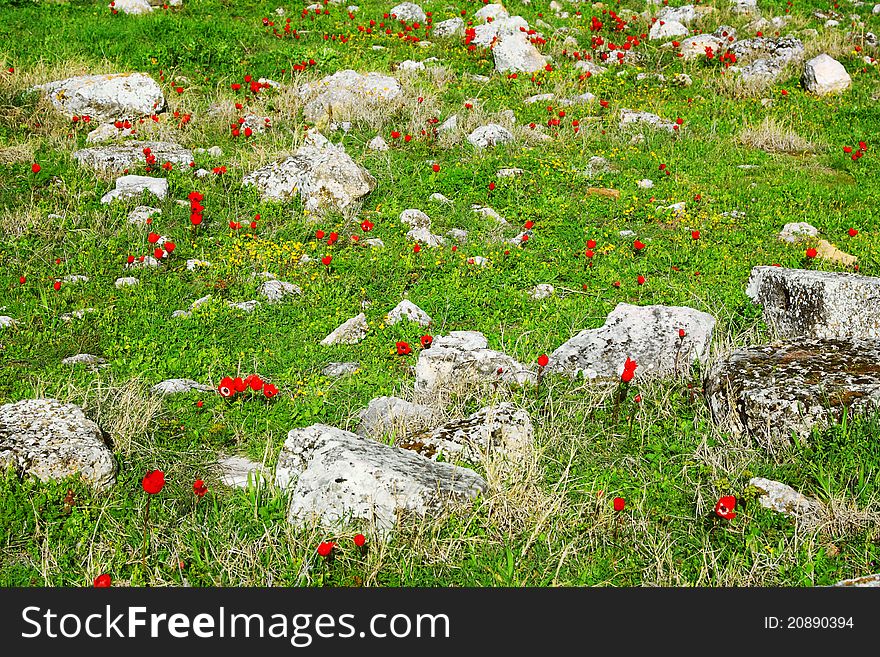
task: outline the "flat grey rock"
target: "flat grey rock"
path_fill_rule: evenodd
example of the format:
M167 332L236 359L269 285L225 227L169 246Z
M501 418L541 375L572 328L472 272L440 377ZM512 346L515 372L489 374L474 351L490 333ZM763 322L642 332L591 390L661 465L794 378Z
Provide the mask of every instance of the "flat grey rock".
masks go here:
M191 151L177 144L169 142L147 141L131 141L127 143L98 146L79 150L73 153L73 158L80 164L94 170L118 174L135 165L145 163L144 149L148 147L156 159L155 167L161 167L164 163L169 162L181 169L188 171L189 165L193 160L193 155Z
M101 198L101 204L107 204L117 200L123 200L137 198L146 192L151 194L160 199L165 199L168 193L169 185L167 179L135 175L126 175L115 179L115 189L110 191Z
M220 476L222 483L229 487L238 488L247 488L251 486L260 484L267 478L265 470L262 464L241 456L230 456L219 459L218 463L220 470Z
M824 511L824 505L816 499L810 498L800 493L791 487L780 482L759 477L755 477L749 480L749 486L756 488L761 494L757 501L764 507L813 525L820 520Z
M106 360L95 355L89 354L78 354L62 359L62 364L73 365L81 364L94 366L106 363Z
M828 339L822 340L798 338L794 340L736 350L711 368L704 379L705 394L714 420L728 427L732 433L752 435L761 445L772 447L779 444L788 444L793 434L807 440L814 426L821 429L839 421L845 412L850 416L874 413L880 405L880 339Z
M358 430L358 434L366 438L379 439L392 434L396 436L403 437L414 434L419 434L429 430L435 423L435 411L428 407L420 404L416 404L395 396L384 396L371 400L366 408L359 412L360 424Z
M432 318L423 310L409 300L404 299L388 313L386 318L388 325L393 325L403 321L409 321L417 323L421 326L426 327L431 324Z
M104 489L115 483L117 466L112 453L104 442L99 427L87 417L78 406L53 399L30 399L0 406L0 467L13 467L18 473L35 477L44 482L78 476L95 488Z
M373 72L362 74L350 69L344 69L318 80L300 86L297 93L304 104L304 117L311 125L318 125L331 118L336 121L349 120L361 114L381 115L392 112L399 107L402 90L399 80L384 74Z
M194 391L203 392L214 392L213 388L209 386L190 379L182 378L174 378L165 380L152 386L151 390L154 394L165 395L185 393Z
M119 73L115 74L79 76L38 85L34 88L44 92L52 104L61 112L69 117L86 115L99 122L114 121L118 119L131 119L164 111L166 103L161 88L150 76L140 73Z
M411 451L385 445L327 425L316 424L309 427L290 431L278 459L275 482L278 487L290 491L291 499L287 518L295 527L309 526L315 523L328 529L351 524L374 524L379 534L389 538L401 515L433 516L450 507L466 507L488 487L482 477L473 471L446 463L434 462Z
M338 378L336 377L350 376L360 371L360 366L358 362L333 362L335 363L330 363L322 369L321 374L324 376Z
M302 290L296 285L285 281L275 280L267 280L259 286L258 293L270 303L276 303L281 301L285 298L292 295L302 295Z
M810 337L815 338L880 338L880 278L863 276L858 274L796 269L768 266L753 267L746 289L747 296L755 303L763 305L763 319L780 338Z
M512 142L514 138L512 133L506 128L497 124L488 124L477 128L469 134L467 138L470 143L476 147L481 148L485 148L507 143Z
M369 329L364 312L346 321L321 340L320 344L327 346L339 344L357 344L365 338Z
M608 316L602 327L582 331L555 350L550 356L546 371L575 377L582 373L586 379L620 377L627 357L637 362L636 378L647 376L669 376L688 372L693 361L702 361L707 357L716 320L711 315L688 307L655 305L651 306L637 306L620 302ZM679 335L679 329L686 331L683 339Z

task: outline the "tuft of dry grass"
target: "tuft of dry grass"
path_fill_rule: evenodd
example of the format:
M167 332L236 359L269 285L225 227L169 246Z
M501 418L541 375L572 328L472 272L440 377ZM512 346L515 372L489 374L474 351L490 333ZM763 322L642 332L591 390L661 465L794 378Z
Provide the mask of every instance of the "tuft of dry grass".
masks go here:
M812 154L818 151L817 146L800 136L789 126L782 123L771 117L767 117L759 126L747 126L740 135L738 141L745 146L762 150L769 153L796 154Z

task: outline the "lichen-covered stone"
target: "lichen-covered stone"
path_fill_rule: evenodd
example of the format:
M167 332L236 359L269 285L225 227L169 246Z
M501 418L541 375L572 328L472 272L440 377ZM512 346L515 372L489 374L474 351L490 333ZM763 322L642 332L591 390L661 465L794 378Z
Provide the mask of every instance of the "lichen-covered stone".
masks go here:
M641 307L620 302L608 316L602 327L582 331L555 350L550 356L547 371L575 377L582 373L585 378L619 377L627 358L637 361L636 378L647 375L670 375L688 370L693 361L702 360L707 356L716 320L711 315L688 307L654 305ZM679 329L686 333L680 338Z
M141 197L144 192L148 192L160 199L166 198L169 187L168 180L164 178L155 178L147 176L131 175L126 175L116 179L115 188L104 195L101 199L102 204L110 203L116 200L123 200Z
M357 344L366 337L368 326L365 314L360 312L360 314L346 321L321 340L320 344L327 346L338 344Z
M489 124L476 128L473 132L469 134L467 138L470 143L476 147L481 148L485 148L513 141L513 136L511 132L502 126L497 124Z
M782 338L808 337L815 338L840 338L845 337L880 338L880 278L863 276L858 274L795 269L769 266L753 267L745 292L753 302L763 305L763 320Z
M417 323L421 326L425 327L431 324L432 318L423 310L409 300L404 299L387 314L387 324L393 325L406 320Z
M714 421L724 424L734 433L747 433L766 446L788 443L793 433L806 440L814 427L823 428L840 420L845 412L850 416L874 412L880 405L880 339L830 339L820 340L800 338L737 350L711 368L704 380L705 393Z
M214 389L209 386L190 379L182 378L175 378L165 380L152 386L151 390L154 394L165 395L185 393L193 391L204 392L213 392Z
M79 150L73 153L73 157L77 162L94 170L118 174L136 164L145 162L144 148L149 148L151 155L155 155L157 167L169 162L181 169L189 170L189 165L193 160L193 155L191 151L177 144L169 142L145 141L133 141L125 143L100 146Z
M317 424L309 427L290 431L278 458L275 481L276 485L291 492L288 520L296 526L308 526L314 523L329 529L354 522L374 524L379 534L387 538L403 514L426 516L437 514L448 508L466 506L488 487L482 477L472 470L429 460L412 451L390 446L326 425Z
M79 476L85 481L99 490L114 484L117 467L111 451L104 442L99 428L78 406L53 399L30 399L0 406L0 468L13 467L17 472L35 477L44 482L62 479L71 476Z
M815 499L807 497L786 484L760 477L754 477L749 482L749 486L757 489L760 494L758 501L764 507L811 524L820 520L824 510L822 503Z
M67 116L89 116L93 120L101 122L114 121L118 119L131 119L164 111L166 103L161 88L150 76L140 73L124 73L122 74L90 75L80 76L38 85L34 88L43 91L54 106Z
M270 303L274 303L282 301L285 297L293 295L301 295L302 291L300 287L294 284L285 281L275 280L267 280L259 286L258 293Z
M422 433L430 429L435 419L435 412L427 406L416 404L400 398L391 396L383 396L370 401L367 407L359 412L360 423L358 434L365 437L376 439L392 434L401 437Z
M305 101L304 118L311 123L319 125L323 122L349 120L361 113L391 111L398 106L395 102L403 93L399 81L392 77L374 72L362 74L350 69L338 71L320 80L302 85L298 90L299 97Z

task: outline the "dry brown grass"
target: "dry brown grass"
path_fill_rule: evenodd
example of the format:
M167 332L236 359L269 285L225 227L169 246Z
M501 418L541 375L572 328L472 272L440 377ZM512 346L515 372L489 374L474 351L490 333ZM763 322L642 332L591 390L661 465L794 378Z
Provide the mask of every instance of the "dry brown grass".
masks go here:
M819 149L815 144L800 136L789 126L770 117L766 117L762 123L757 126L748 126L741 133L738 139L739 143L749 147L759 149L769 153L777 153L794 155L813 154Z

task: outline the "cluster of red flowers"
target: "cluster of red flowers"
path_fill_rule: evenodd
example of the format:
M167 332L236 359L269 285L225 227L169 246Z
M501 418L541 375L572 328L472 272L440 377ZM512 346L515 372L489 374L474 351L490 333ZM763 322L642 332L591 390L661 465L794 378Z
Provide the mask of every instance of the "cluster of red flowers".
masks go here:
M412 351L412 347L408 342L402 341L398 341L395 345L397 354L402 356L410 354ZM422 349L429 349L433 343L433 336L425 334L420 339L420 344Z
M269 82L260 82L253 79L251 75L246 75L244 78L244 83L248 85L251 92L256 96L261 90L270 88L271 86ZM240 91L243 87L242 83L232 83L231 87L233 91Z
M204 206L200 203L203 199L203 195L197 191L193 191L188 195L188 199L190 202L190 210L191 212L190 219L192 226L197 226L201 224L203 220L203 216Z
M857 150L850 146L844 146L842 151L846 154L850 154L852 161L856 161L864 156L865 152L867 149L867 145L865 141L859 141Z
M334 549L338 545L332 541L323 541L318 545L317 550L318 555L325 558L330 557ZM354 545L361 550L366 544L366 537L360 533L354 536L353 541Z
M240 377L233 378L228 376L221 379L218 389L219 394L225 398L231 398L240 393L244 393L249 390L253 392L258 392L262 391L263 395L267 398L275 397L278 393L278 388L273 384L264 382L257 374L251 374L244 378Z

